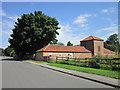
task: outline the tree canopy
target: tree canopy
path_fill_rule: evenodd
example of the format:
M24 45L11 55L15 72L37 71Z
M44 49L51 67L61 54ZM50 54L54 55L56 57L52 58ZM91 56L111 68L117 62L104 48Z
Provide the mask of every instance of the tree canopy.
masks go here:
M109 35L109 39L108 37L107 40L105 42L105 47L113 51L120 52L120 45L118 37L118 34L114 34L110 36Z
M60 34L56 31L61 28L58 27L59 22L56 19L56 18L51 17L44 14L40 11L35 11L34 13L24 14L19 18L17 19L17 23L16 21L14 26L13 33L14 34L11 34L12 39L9 39L10 47L12 47L15 51L16 55L20 58L24 58L24 57L29 55L33 55L35 51L47 45L52 41L57 40L55 39L57 35L58 35Z
M54 39L56 40L54 40L49 43L54 45L58 43L58 40Z
M69 41L68 40L67 46L73 46L73 43L72 43Z

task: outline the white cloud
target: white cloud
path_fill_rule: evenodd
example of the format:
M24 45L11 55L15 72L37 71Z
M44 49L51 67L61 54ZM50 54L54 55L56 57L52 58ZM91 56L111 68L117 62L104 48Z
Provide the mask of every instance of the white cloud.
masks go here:
M118 26L111 26L109 27L103 28L96 31L96 33L98 33L102 32L103 33L105 31L117 31L118 30Z
M108 8L106 9L102 9L101 12L104 13L111 13L115 12L116 8Z
M0 16L3 16L8 18L14 21L17 21L17 18L21 18L20 17L16 15L14 16L10 16L5 13L4 10L2 10Z
M114 35L112 34L118 33L118 25L114 25L116 24L109 26L110 27L102 28L96 31L96 34L102 35L101 38L105 40L111 35ZM104 33L104 34L103 35L103 33Z
M72 22L75 24L79 24L81 26L79 27L84 27L88 25L87 22L88 22L88 18L93 16L97 16L95 15L87 14L83 14L79 16Z
M1 16L6 16L6 14L2 9L0 15Z
M12 32L1 30L0 32L0 36L9 35L9 37Z
M10 35L12 33L8 31L1 31L2 34L5 34Z
M104 9L100 11L103 13L108 13L110 11L108 9Z
M2 28L7 29L5 30L12 29L14 28L14 22L9 20L3 20L2 23Z
M66 45L68 41L70 41L75 45L76 45L80 44L80 40L84 39L84 38L87 36L83 34L85 33L80 33L79 31L76 35L76 33L74 33L76 29L77 28L74 28L69 25L60 25L61 29L58 30L59 34L57 37L58 41L62 42Z
M12 34L12 30L14 27L14 22L9 20L3 20L1 25L2 27L0 33L1 31L1 35L0 36L5 35L10 35L11 32Z
M21 17L15 16L11 17L8 17L8 18L13 20L16 21L18 20L16 19Z

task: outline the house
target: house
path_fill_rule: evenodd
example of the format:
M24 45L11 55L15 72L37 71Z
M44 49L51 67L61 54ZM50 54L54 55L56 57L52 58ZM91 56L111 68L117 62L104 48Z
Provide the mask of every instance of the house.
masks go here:
M114 55L116 54L108 49L104 48L104 40L94 36L90 36L86 38L85 39L80 41L80 45L73 46L69 46L55 45L48 45L44 47L43 48L36 51L35 58L37 60L44 60L44 56L45 57L49 56L50 57L54 60L55 60L57 56L62 57L67 57L82 58L92 58L93 56L100 55Z

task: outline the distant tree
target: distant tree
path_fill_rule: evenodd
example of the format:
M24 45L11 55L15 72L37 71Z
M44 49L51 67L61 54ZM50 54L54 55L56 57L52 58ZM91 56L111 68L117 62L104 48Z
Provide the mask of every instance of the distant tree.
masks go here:
M60 42L58 42L57 45L63 45L64 47L64 43Z
M35 51L49 44L50 42L55 40L57 34L58 35L60 34L56 31L61 28L58 27L59 22L58 24L58 22L55 18L48 16L44 14L40 11L36 11L33 13L27 14L23 14L20 19L19 17L17 20L17 23L16 21L14 26L13 33L14 34L11 34L12 39L9 39L10 47L14 49L17 56L17 57L22 59L26 57L31 56L33 55Z
M107 38L106 43L112 45L118 45L119 43L118 34L114 34L108 37L110 38Z
M4 49L2 48L0 48L0 56L4 56Z
M73 46L73 43L72 43L69 41L68 40L67 46Z
M105 47L113 51L120 52L120 45L118 37L118 34L114 34L110 36L109 35L109 39L108 37L107 40L105 42Z
M9 46L6 48L5 48L4 52L5 56L15 56L15 54L14 49Z

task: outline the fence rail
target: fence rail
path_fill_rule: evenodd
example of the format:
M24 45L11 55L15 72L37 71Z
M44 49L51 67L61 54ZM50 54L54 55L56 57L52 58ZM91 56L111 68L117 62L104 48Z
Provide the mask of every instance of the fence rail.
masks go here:
M76 58L62 57L56 57L56 63L60 63L72 65L85 67L96 68L104 69L115 70L117 71L120 70L120 64L119 66L120 62L120 58L114 58L110 59L102 58L103 59L99 58Z

